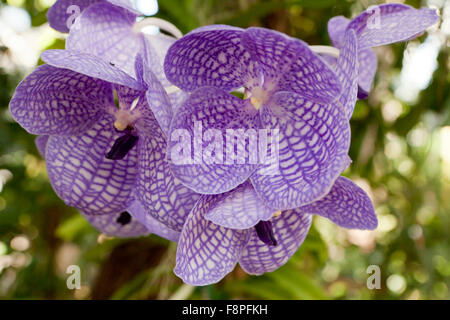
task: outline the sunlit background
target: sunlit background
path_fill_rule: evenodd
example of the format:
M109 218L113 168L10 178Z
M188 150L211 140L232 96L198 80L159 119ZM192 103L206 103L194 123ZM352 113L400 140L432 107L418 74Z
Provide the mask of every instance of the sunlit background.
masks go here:
M317 216L310 233L302 247L286 265L275 272L261 277L248 276L238 267L218 285L196 288L185 285L173 274L176 246L155 236L131 240L112 239L99 234L73 209L66 207L56 196L49 185L45 165L34 145L34 138L14 123L7 109L9 101L19 81L37 65L42 51L49 48L64 48L64 36L48 27L45 14L55 0L2 0L0 10L0 298L55 299L169 299L222 299L237 298L270 299L449 299L450 273L450 116L449 70L450 0L400 1L417 7L428 6L440 9L442 22L423 36L412 41L378 48L379 68L373 89L368 100L358 102L352 122L352 165L345 173L367 191L373 200L380 223L376 231L344 230ZM369 6L383 1L301 0L160 0L138 0L135 4L142 12L169 20L186 33L196 27L207 24L224 23L243 27L262 26L278 30L300 38L311 44L330 44L326 29L326 22L334 15L354 16ZM74 263L81 267L81 290L69 290L66 286L66 268ZM382 275L381 290L370 290L366 287L367 269L371 265L379 265ZM158 28L149 28L146 32L159 32Z

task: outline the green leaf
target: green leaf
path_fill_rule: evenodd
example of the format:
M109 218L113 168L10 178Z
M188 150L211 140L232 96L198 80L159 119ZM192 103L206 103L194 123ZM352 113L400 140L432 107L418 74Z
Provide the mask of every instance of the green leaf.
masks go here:
M37 27L42 25L47 22L47 16L46 18L47 11L42 11L37 14L32 16L31 19L32 25L33 27Z
M195 13L195 3L191 0L186 0L182 1L178 0L165 0L163 1L159 1L158 4L160 8L162 16L167 15L167 19L179 27L181 31L185 33L199 26Z
M81 233L85 229L90 227L90 226L86 219L80 214L76 214L66 220L60 225L58 227L55 232L56 236L66 241L71 241L76 238L77 235Z
M298 5L304 8L313 9L319 9L328 8L334 6L337 2L337 0L297 0L299 1L294 1L290 2L290 5Z
M245 27L251 24L251 22L259 19L263 18L271 13L276 10L284 7L286 3L278 1L273 1L269 2L260 2L253 5L246 10L241 12L236 15L232 17L218 22L220 24L224 24L236 26L241 27Z
M288 263L279 269L274 272L267 274L267 277L272 279L275 281L276 285L290 293L290 299L315 300L322 300L327 298L320 286L311 276L304 273L290 261Z
M229 291L232 296L237 297L235 296L249 295L253 298L254 297L261 299L274 300L287 300L292 298L288 292L269 279L264 277L258 278L250 279L246 281L237 281L227 282L225 285L225 290Z
M129 298L139 291L140 288L147 282L148 278L150 278L152 273L152 269L151 269L143 272L142 272L136 276L134 278L123 285L113 293L110 299L113 300L121 300Z
M294 5L303 7L304 8L319 9L333 6L336 2L336 0L298 0L296 1L270 1L258 2L248 8L244 11L242 11L230 18L225 19L218 22L220 24L226 24L241 27L246 27L250 25L254 21L262 19L271 14L275 11L284 8L288 8Z

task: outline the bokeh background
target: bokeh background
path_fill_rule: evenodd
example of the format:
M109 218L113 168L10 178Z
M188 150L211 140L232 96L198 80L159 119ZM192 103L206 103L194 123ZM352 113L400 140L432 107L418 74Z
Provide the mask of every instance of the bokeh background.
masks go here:
M358 102L351 123L352 129L351 166L345 173L366 190L375 204L380 226L374 231L344 230L319 217L315 218L309 235L301 248L286 265L275 272L259 277L248 276L239 267L218 284L196 288L183 284L172 272L175 261L176 245L155 236L129 240L111 239L101 235L74 210L66 206L57 198L48 181L45 165L34 145L34 138L14 123L8 111L8 103L19 81L39 63L40 53L47 48L64 48L64 36L48 27L45 15L54 0L1 0L0 13L0 298L17 299L269 299L449 299L450 281L450 99L449 70L450 0L402 1L415 7L430 6L441 9L441 24L419 38L408 42L377 48L379 67L374 88L368 100ZM330 44L326 29L328 19L336 15L352 17L371 5L383 1L302 0L144 0L138 3L146 13L169 20L185 32L206 24L223 23L244 27L261 26L278 30L302 39L310 44ZM69 290L66 285L66 267L74 263L81 267L81 290ZM369 290L366 285L368 265L378 265L381 270L381 290Z

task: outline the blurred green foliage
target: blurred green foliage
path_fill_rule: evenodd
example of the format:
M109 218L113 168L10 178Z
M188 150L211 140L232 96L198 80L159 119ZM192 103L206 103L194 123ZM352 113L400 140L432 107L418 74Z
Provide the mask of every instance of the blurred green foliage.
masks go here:
M317 216L304 244L286 265L275 272L259 277L248 276L238 267L217 285L194 288L184 285L173 273L176 245L155 236L131 240L108 239L101 236L74 210L64 205L53 192L47 178L45 166L34 145L34 138L13 122L6 107L19 81L30 71L18 66L11 68L14 60L8 47L1 43L0 96L0 297L18 299L163 299L171 298L210 299L250 298L261 299L448 299L450 282L450 155L449 39L443 39L437 60L437 66L430 83L413 103L400 100L393 93L408 45L404 43L378 48L379 66L374 88L368 100L358 102L352 122L352 145L350 154L353 162L345 174L364 186L374 201L381 224L376 231L346 231ZM175 23L184 33L205 24L224 23L242 27L261 26L278 30L300 38L311 44L329 44L326 26L329 19L336 15L354 16L376 1L298 0L270 1L252 0L160 0L158 16ZM15 0L7 3L22 7L29 13L33 27L42 28L49 1ZM82 269L82 290L68 290L66 286L66 266L77 263ZM381 290L369 290L366 285L368 265L379 265L382 273ZM65 41L55 32L49 47L62 48ZM427 5L427 1L405 1L416 7ZM416 44L424 41L425 35L412 42ZM429 1L442 6L446 1Z

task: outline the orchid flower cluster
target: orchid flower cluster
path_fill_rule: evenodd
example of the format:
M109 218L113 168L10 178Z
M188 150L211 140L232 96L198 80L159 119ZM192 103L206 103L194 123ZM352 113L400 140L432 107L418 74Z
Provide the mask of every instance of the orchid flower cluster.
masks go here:
M37 136L36 144L46 163L50 181L56 193L66 204L79 210L91 224L106 235L121 237L135 237L153 233L178 243L175 272L184 282L194 285L205 285L218 282L238 264L249 274L258 275L275 270L287 262L306 238L314 215L324 216L342 228L371 229L377 228L377 220L371 200L363 190L341 174L351 163L348 153L350 145L350 120L356 101L368 97L378 63L372 47L415 38L440 19L433 9L417 9L401 4L385 4L364 12L350 20L340 16L329 20L328 31L334 47L314 46L276 31L255 27L244 29L223 25L203 26L183 36L171 23L155 18L143 19L130 0L58 0L48 12L50 26L61 32L68 32L65 50L47 50L42 55L43 65L38 67L18 86L10 105L10 113L24 129ZM251 133L262 133L275 150L268 161L262 161L260 144L254 161L249 161L256 145L249 144ZM153 24L175 36L144 34L142 27ZM70 26L70 6L79 7L80 14ZM194 140L195 151L190 146L199 129L206 131ZM379 15L373 25L374 12ZM241 151L244 159L236 156Z

